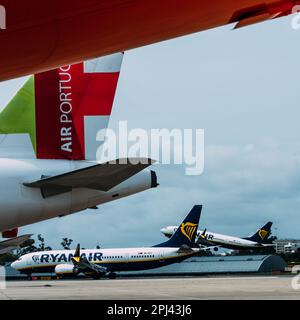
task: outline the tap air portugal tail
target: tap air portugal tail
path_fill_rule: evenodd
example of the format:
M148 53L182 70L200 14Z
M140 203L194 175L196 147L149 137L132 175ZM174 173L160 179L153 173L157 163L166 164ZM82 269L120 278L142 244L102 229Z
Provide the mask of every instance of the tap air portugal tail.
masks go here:
M112 109L120 72L123 56L123 52L112 55L68 66L37 74L29 79L7 106L0 114L0 135L26 135L30 137L31 145L37 159L95 160L97 150L101 144L95 140L98 130L107 128Z
M0 157L5 145L10 157L18 150L18 158L26 159L25 152L21 143L16 147L15 140L21 141L25 137L30 141L28 146L35 158L53 160L96 160L97 149L101 146L102 141L98 142L96 138L98 133L102 128L106 130L111 112L117 87L123 56L123 52L73 65L66 66L38 74L30 78L7 106L0 114L0 132L3 136L0 141ZM133 176L152 164L152 159L137 158L132 161L128 159L115 159L114 162L98 164L86 161L78 170L71 171L49 176L46 171L39 180L30 180L22 183L27 187L40 189L43 197L46 198L69 192L76 188L88 188L106 192ZM157 187L156 174L151 171L151 187ZM14 142L8 138L14 138Z

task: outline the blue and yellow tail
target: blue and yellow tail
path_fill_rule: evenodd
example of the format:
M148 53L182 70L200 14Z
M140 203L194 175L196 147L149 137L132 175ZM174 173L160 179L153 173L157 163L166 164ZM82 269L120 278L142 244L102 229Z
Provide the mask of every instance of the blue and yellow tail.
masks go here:
M271 234L271 228L273 223L272 222L268 222L254 234L250 237L244 238L244 239L259 243L265 243Z
M177 247L179 248L184 245L191 247L194 246L197 233L198 226L202 209L202 205L195 205L185 219L178 228L172 237L167 241L162 243L155 246L153 247Z

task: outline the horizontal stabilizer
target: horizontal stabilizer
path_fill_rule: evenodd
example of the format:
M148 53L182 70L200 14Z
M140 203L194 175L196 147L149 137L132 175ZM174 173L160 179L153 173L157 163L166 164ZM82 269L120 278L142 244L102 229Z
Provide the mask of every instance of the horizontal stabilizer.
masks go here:
M274 247L277 245L272 243L266 244L262 243L264 244L259 243L255 246L260 247Z
M234 13L231 19L230 18L230 23L236 23L233 29L238 29L247 26L266 21L274 19L285 16L290 14L293 8L293 4L290 1L284 2L277 1L279 2L270 6L265 3L263 3L246 8L244 8Z
M134 159L119 159L115 161L96 165L51 177L46 177L37 181L24 183L24 186L35 188L40 188L43 196L45 198L71 191L74 188L88 188L106 192L143 170L155 162L154 160L143 158L136 158Z
M239 21L234 27L234 29L238 29L244 27L262 22L263 22L274 19L280 16L281 14L282 13L272 14L266 13L264 14L259 15L252 17L250 17L246 19Z
M24 235L14 238L6 240L0 242L0 254L4 254L16 249L31 245L32 244L34 243L34 240L30 239L32 235L33 234L27 234L29 235Z

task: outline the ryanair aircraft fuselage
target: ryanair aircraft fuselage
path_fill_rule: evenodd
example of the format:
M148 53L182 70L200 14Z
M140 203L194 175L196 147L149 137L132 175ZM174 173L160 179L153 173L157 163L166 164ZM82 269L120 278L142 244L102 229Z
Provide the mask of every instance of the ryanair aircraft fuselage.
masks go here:
M274 246L268 239L271 231L272 222L269 222L261 228L256 231L252 236L243 238L237 237L221 234L210 232L206 230L197 230L197 238L196 243L207 246L217 246L228 249L237 250L257 250L261 249L265 247ZM171 237L175 233L179 226L168 226L161 229L161 232L167 237Z
M81 258L86 259L90 263L104 268L106 273L122 271L133 271L150 269L160 267L182 261L200 251L197 249L192 249L185 252L180 252L179 248L143 247L139 248L102 249L88 250L81 250ZM30 274L35 272L39 273L46 272L54 272L58 275L65 275L72 274L76 275L76 268L73 264L72 261L75 251L73 250L63 250L61 251L48 251L31 253L23 256L12 264L12 267L24 273Z

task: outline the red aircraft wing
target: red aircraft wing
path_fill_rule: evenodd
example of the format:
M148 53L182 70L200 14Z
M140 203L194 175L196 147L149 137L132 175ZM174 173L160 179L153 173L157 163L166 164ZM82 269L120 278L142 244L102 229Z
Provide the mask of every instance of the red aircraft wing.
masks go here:
M53 0L49 1L31 0L2 0L0 4L6 10L6 30L0 30L0 81L15 77L39 72L65 65L133 48L235 22L239 23L237 27L254 23L291 13L292 9L300 0L216 0L212 1L200 0L75 0Z

